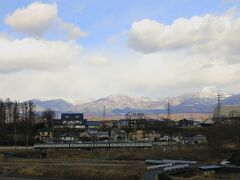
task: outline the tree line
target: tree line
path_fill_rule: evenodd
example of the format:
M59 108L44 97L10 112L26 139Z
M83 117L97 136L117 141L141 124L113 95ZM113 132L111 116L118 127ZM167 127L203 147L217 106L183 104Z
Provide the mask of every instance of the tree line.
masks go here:
M27 145L33 141L34 137L34 133L36 117L35 106L33 102L31 101L20 102L16 101L13 101L9 98L5 100L1 99L0 100L0 145L2 145L15 144L16 146L17 140L21 145L25 144Z
M14 124L19 123L23 123L29 125L30 125L34 124L35 120L35 106L33 102L31 101L21 102L15 101L11 101L9 98L4 101L5 100L0 99L0 125L4 125L13 123Z

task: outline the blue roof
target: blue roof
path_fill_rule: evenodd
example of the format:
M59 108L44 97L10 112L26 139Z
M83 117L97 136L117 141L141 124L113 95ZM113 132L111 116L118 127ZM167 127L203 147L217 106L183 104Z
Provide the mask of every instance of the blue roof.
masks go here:
M103 123L100 121L87 121L87 125L90 126L99 126Z
M199 169L204 170L208 170L221 168L223 166L213 165L207 165L203 166L200 166Z

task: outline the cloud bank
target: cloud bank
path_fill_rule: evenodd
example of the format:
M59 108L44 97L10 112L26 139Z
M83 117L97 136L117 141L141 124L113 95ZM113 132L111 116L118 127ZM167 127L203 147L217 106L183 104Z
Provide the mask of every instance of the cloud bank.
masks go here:
M74 60L79 59L82 47L73 42L53 41L42 40L38 40L31 38L17 39L11 40L4 38L0 38L0 47L1 51L0 56L0 73L12 72L16 71L25 70L55 70L60 67L64 67L68 65L73 63Z
M240 43L240 39L239 35L240 29L240 18L229 15L217 16L208 14L204 16L195 16L189 19L183 18L179 18L175 20L172 24L168 25L163 24L154 20L146 19L141 20L133 23L129 32L128 39L129 46L135 50L144 53L149 53L167 51L177 51L181 50L187 53L195 53L209 55L224 56L226 61L233 62L237 61L239 57L240 53L239 49Z

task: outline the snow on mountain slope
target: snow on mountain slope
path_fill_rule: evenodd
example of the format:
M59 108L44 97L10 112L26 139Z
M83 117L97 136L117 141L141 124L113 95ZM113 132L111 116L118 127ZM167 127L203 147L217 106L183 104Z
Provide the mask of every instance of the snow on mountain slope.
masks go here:
M193 93L185 94L181 96L165 98L157 99L153 99L146 97L132 97L122 94L118 94L112 95L85 103L74 105L64 100L60 99L53 100L43 101L36 99L33 100L36 105L38 111L42 111L45 109L50 108L55 111L62 112L70 111L73 112L82 112L88 115L102 115L105 107L106 113L110 115L115 115L115 113L121 113L129 111L137 111L147 113L166 113L167 103L170 102L171 110L172 113L180 112L184 113L203 112L212 112L213 108L216 106L218 90L213 87L206 87L201 90ZM239 95L234 95L232 96L225 93L221 93L222 97L222 104L240 104Z
M35 104L36 108L36 111L43 111L47 109L52 109L54 111L64 112L65 111L73 111L75 110L74 106L70 103L69 103L62 99L50 100L43 101L34 99L34 100L31 101Z

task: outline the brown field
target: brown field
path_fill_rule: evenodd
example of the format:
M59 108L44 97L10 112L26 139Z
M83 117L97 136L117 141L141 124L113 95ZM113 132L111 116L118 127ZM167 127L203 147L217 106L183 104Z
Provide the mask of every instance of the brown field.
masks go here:
M155 147L151 149L118 149L106 151L90 151L68 150L49 150L46 155L46 159L37 159L37 154L32 150L11 150L12 153L16 155L16 157L6 158L0 155L0 174L9 175L35 177L44 177L67 178L77 178L93 180L98 179L108 180L113 179L120 180L127 179L132 180L143 179L146 168L145 159L172 159L195 160L199 161L201 163L219 163L222 159L226 158L233 149L225 149L219 154L214 153L208 146L168 146L166 147ZM196 174L196 176L187 179L192 180L203 178L201 174ZM182 177L173 177L177 180L186 179ZM1 150L0 153L9 152L9 150ZM216 178L214 176L210 178Z

